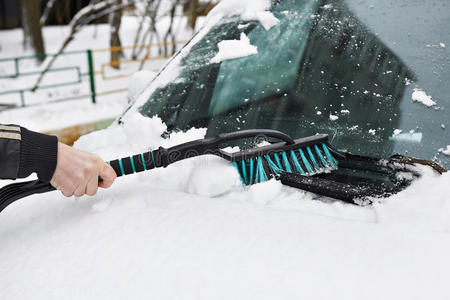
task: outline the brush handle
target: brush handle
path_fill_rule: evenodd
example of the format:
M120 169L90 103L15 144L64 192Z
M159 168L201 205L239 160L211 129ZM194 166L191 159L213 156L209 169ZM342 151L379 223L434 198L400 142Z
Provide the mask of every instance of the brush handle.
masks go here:
M224 158L230 160L229 156L225 155L220 151L219 146L224 143L245 138L270 137L282 140L289 146L296 142L289 136L279 131L266 129L253 129L221 134L217 136L207 139L200 139L175 146L167 149L162 147L155 150L126 157L110 161L109 163L118 176L126 175L140 172L160 167L165 167L174 162L193 157L208 154L213 154ZM0 212L10 204L22 198L35 194L44 193L56 190L50 183L45 183L37 180L22 182L10 184L0 189ZM103 181L99 176L99 182Z
M165 153L168 151L164 148L160 147L160 148L156 150L138 154L132 156L124 157L123 158L110 161L109 163L116 173L118 177L119 176L127 175L144 171L153 169L154 168L168 166L164 163L167 159Z
M160 147L156 150L134 155L111 161L109 163L113 168L118 176L128 175L160 167L167 167L168 165L181 160L207 154L213 154L228 159L230 158L220 151L219 146L227 142L248 138L267 137L275 138L283 141L288 145L296 143L290 136L279 131L267 129L252 129L220 134L214 137L206 139L201 139L188 142L169 148Z

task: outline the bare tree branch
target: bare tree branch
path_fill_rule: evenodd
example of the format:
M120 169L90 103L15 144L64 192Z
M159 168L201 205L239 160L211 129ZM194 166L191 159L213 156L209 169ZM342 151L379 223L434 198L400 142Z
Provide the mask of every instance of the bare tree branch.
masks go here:
M146 43L147 37L150 36L149 41L149 43L151 43L153 39L153 34L155 34L157 38L158 42L159 41L159 37L158 33L156 29L157 16L161 2L161 0L158 0L152 4L154 5L148 8L150 9L147 11L150 21L148 30L145 32L143 36L140 44L142 45ZM139 48L137 54L138 55L142 52L143 48Z
M146 3L144 14L135 37L134 45L138 46L139 39L141 44L151 43L155 40L162 45L158 50L160 55L167 56L176 52L176 36L180 26L174 27L177 8L183 4L183 0L171 0L171 4L167 11L160 13L160 8L162 0L122 0L122 4L118 4L118 0L91 0L90 4L79 11L71 20L69 24L70 32L66 39L65 39L56 55L46 60L48 62L36 82L32 90L35 91L43 79L46 73L50 69L57 58L66 48L74 38L81 28L87 24L106 15L111 14L126 7L133 5L137 2ZM205 3L195 0L188 0L184 3L191 1L196 2L195 7L189 11L194 14L192 23L194 25L198 15L203 15L203 9L208 10L215 5L210 1ZM169 25L167 30L161 38L156 26L158 20L169 15L170 18ZM137 47L132 50L132 57L135 59L140 56L146 48L147 52L140 65L139 70L143 68L145 61L150 55L148 48L143 47ZM146 15L149 19L149 28L141 35L146 19ZM54 5L59 2L56 0L48 0Z
M150 12L150 8L154 1L155 0L149 0L146 5L144 11L143 15L141 16L141 20L140 20L138 29L135 36L134 43L134 47L132 50L132 56L131 54L132 59L136 59L137 57L137 47L143 26L144 23L146 18L145 19L145 15L149 10Z
M49 0L47 3L43 13L40 19L40 25L43 26L45 25L48 19L49 15L57 0Z
M145 42L147 38L148 35L149 37L149 44L151 44L153 39L154 35L158 44L160 42L160 38L156 27L157 17L157 13L158 13L161 2L161 0L158 0L155 5L153 9L149 12L150 22L149 27L147 31L144 35L141 44L145 44ZM146 60L150 54L148 50L146 55L142 60L138 70L142 70ZM142 52L143 48L140 48L136 55L138 55Z
M61 46L59 50L48 62L38 78L32 89L33 93L37 89L40 83L57 58L64 50L67 46L74 38L77 32L85 25L92 21L112 12L134 4L136 2L132 0L127 1L121 5L115 5L116 0L106 0L95 3L92 3L82 9L74 16L69 24L71 30L69 35L64 41Z
M173 24L175 16L176 7L179 5L180 1L181 0L175 0L175 2L172 6L172 7L170 11L170 23L167 31L164 37L163 44L164 42L164 55L167 56L169 55L168 48L167 49L168 44L168 40L169 36L172 36L173 40L175 39L173 35L172 34ZM172 45L173 49L172 50L172 54L176 52L175 51L176 46L174 45Z

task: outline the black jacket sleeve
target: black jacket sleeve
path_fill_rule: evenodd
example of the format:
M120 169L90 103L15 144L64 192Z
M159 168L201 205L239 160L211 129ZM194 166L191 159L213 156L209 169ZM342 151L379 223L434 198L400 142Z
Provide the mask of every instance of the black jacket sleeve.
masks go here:
M0 179L13 179L26 177L35 172L40 180L46 182L50 181L56 168L57 156L58 140L56 136L52 136L30 131L25 128L15 125L0 125Z

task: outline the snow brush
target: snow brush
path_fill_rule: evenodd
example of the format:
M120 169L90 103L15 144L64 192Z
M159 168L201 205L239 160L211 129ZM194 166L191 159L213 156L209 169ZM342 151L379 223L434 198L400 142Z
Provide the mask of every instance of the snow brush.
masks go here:
M236 168L244 185L250 185L266 181L274 177L287 185L345 201L361 204L358 200L374 196L386 196L401 190L421 174L412 167L414 163L428 164L441 173L446 171L435 163L397 155L385 160L355 155L339 151L329 144L327 134L322 134L293 140L289 135L275 130L263 129L252 129L221 134L211 138L192 141L168 148L161 147L155 150L111 161L109 163L116 173L118 177L167 166L178 161L207 154L218 156L231 162ZM0 212L9 205L15 201L33 194L43 193L56 190L51 184L36 180L10 184L0 189ZM221 150L220 146L228 142L251 138L257 139L262 137L278 139L282 141L263 146L231 153Z

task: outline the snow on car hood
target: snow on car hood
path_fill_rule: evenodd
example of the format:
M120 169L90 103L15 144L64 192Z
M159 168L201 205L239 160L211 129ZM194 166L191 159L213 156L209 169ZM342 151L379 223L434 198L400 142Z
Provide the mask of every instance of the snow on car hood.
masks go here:
M419 166L424 177L413 182L410 187L396 195L377 201L372 207L358 207L322 197L317 201L314 194L287 187L283 187L281 183L275 180L243 188L238 173L230 162L214 156L208 155L178 162L165 168L119 178L115 184L119 190L121 185L127 186L131 184L137 188L142 183L141 190L157 188L196 195L224 199L238 199L242 201L275 208L292 209L305 209L335 217L340 217L375 222L389 222L426 223L435 229L442 230L450 229L450 203L450 191L446 183L450 178L450 172L439 175L429 167ZM97 153L106 160L110 160L155 149L160 146L169 147L204 137L207 130L194 128L185 132L173 132L168 139L161 137L168 127L157 117L150 118L144 117L137 113L125 115L124 126L116 124L105 130L95 132L81 138L74 146L84 150ZM114 198L115 190L104 191L105 195L110 194ZM443 208L445 212L443 218L442 213ZM398 214L403 215L399 220Z
M166 168L118 178L111 189L99 191L98 196L66 199L57 192L29 197L13 204L0 215L0 288L3 298L119 299L148 297L158 299L285 299L289 298L332 299L425 298L441 299L447 290L450 271L446 263L450 246L449 173L439 176L426 169L427 174L408 189L371 207L362 207L336 202L284 186L273 180L245 189L241 186L236 171L226 162L212 156L181 161ZM193 129L185 133L175 133L167 140L160 138L166 126L157 118L145 118L136 113L127 116L127 126L116 125L83 137L76 143L75 147L95 152L105 159L112 159L162 146L168 146L203 137L204 129Z
M315 299L444 299L448 293L450 234L450 173L439 176L427 168L423 168L424 176L402 192L368 207L359 207L283 186L275 179L243 189L235 170L229 163L219 158L206 156L182 161L165 168L119 178L110 189L100 191L95 197L65 198L58 192L32 196L15 203L0 214L0 295L7 299L34 299L38 298L71 299ZM107 161L163 146L167 147L203 137L206 130L194 128L186 132L172 133L168 140L160 136L167 128L157 117L146 118L131 109L123 118L123 125L113 124L107 129L84 136L74 146L97 154ZM267 3L267 1L242 1L222 1L209 18L205 27L194 39L194 43L229 10L243 13L252 8L251 3ZM143 103L155 89L176 78L179 59L190 50L185 48L137 101ZM267 8L261 4L259 12Z

